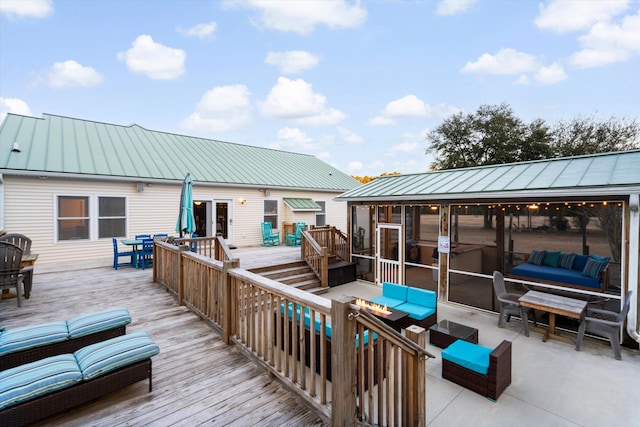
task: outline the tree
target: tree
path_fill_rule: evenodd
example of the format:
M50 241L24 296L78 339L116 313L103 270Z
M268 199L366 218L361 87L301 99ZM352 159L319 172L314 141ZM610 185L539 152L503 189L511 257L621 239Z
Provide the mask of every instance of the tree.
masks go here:
M565 157L633 149L640 148L640 125L636 120L618 119L613 117L599 122L594 116L586 117L579 116L569 121L561 121L555 124L552 131L551 149L554 157Z
M427 153L435 154L435 159L432 165L433 169L451 169L484 165L499 164L547 158L551 153L549 146L551 139L551 133L543 120L538 119L527 125L515 116L510 106L502 104L498 106L481 105L474 114L459 113L446 120L427 135L427 140L431 143Z

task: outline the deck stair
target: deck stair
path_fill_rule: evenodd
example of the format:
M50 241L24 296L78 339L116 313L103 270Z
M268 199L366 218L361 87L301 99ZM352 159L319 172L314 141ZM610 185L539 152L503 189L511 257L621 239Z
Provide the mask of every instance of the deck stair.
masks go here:
M269 266L256 268L249 270L252 272L290 286L315 294L321 294L327 292L328 288L322 288L320 281L305 261L299 261L290 263Z

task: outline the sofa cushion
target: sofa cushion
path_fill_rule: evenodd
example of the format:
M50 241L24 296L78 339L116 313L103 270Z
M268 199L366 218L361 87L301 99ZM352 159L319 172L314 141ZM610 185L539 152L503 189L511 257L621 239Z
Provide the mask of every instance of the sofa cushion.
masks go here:
M598 289L602 287L599 278L597 279L582 275L582 271L570 270L545 266L537 266L532 264L524 263L513 268L511 274L515 276L527 277L544 281L560 282L572 285L587 287Z
M391 298L396 300L407 301L407 286L402 285L388 282L383 282L383 291L382 295L388 298Z
M408 302L393 308L408 313L410 318L417 320L422 320L430 316L436 312L436 309L419 304L411 303Z
M595 255L590 255L589 257L597 261L602 261L608 263L610 262L611 258L612 257L607 257Z
M67 325L65 321L57 321L48 323L11 329L4 332L0 335L0 356L10 353L44 345L50 344L67 340L68 336Z
M443 350L441 354L443 359L447 360L461 366L481 374L486 375L488 372L490 360L490 355L493 350L490 348L467 342L463 340L456 340L456 341Z
M547 251L543 259L542 265L544 265L552 267L558 267L558 263L561 253L562 252L555 252Z
M609 262L603 261L597 261L590 257L587 261L583 271L582 270L582 275L593 278L599 280L601 276L602 272L606 267Z
M51 392L62 389L81 381L82 376L75 358L72 354L64 354L43 359L5 370L0 373L0 410Z
M561 253L561 254L558 260L558 267L570 270L572 267L574 261L575 255L575 253Z
M405 303L407 301L405 300L401 300L393 298L390 298L383 295L377 297L370 300L372 302L378 304L382 306L386 306L389 308L396 308L400 305Z
M74 353L81 371L83 379L88 380L130 364L147 359L159 353L159 348L151 339L146 332L138 332L132 334L124 335L84 347Z
M117 308L78 316L67 321L68 333L70 338L75 338L106 330L126 325L131 323L131 318L127 308Z
M412 287L408 287L407 294L407 302L416 304L424 306L431 308L435 308L437 303L437 297L434 291L418 288Z
M529 258L528 263L536 265L541 265L544 260L544 257L546 253L547 252L543 250L541 251L536 250L532 250Z
M587 261L589 258L589 256L585 255L576 254L572 266L572 270L575 270L581 272L583 271Z

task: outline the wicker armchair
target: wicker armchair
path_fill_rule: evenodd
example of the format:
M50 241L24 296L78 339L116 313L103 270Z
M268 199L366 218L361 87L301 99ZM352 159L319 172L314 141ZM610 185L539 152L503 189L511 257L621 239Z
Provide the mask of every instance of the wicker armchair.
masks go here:
M487 374L482 374L462 366L450 360L445 359L443 353L442 366L442 377L489 398L495 402L502 393L511 382L512 352L512 347L510 341L505 340L489 354L489 366ZM471 345L476 344L465 343Z

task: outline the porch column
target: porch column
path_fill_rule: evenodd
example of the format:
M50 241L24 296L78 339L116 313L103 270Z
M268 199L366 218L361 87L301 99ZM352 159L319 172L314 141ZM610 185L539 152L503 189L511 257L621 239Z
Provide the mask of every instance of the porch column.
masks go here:
M443 301L447 301L448 279L448 274L449 254L444 254L440 253L438 257L439 273L438 298ZM440 207L439 236L450 236L449 230L450 206L449 204L441 204Z

